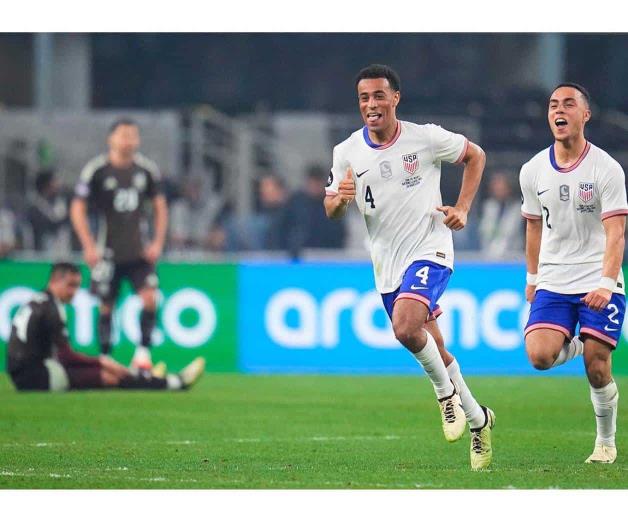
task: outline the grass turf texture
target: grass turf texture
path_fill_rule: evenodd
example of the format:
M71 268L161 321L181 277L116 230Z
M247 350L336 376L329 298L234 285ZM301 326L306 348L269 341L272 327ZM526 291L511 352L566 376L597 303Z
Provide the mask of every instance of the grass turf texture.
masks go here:
M15 393L5 374L0 376L0 488L479 488L628 488L628 438L625 403L620 402L618 441L619 457L614 465L583 465L593 446L596 428L585 378L468 378L468 383L479 399L493 408L498 418L494 434L494 460L490 471L472 472L468 464L469 432L458 443L448 444L441 433L439 413L430 384L423 378L410 377L304 376L251 376L232 374L209 374L192 390L184 393L115 391L60 394ZM618 378L619 391L628 391L628 378Z

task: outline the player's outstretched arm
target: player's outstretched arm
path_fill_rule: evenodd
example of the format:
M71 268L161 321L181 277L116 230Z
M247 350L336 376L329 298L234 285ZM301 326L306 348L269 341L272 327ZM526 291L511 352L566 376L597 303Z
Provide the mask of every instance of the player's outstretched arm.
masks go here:
M163 194L159 194L152 199L154 211L154 225L155 237L153 241L149 244L145 250L144 256L149 262L153 264L158 260L162 253L165 241L168 223L168 210L166 200Z
M76 197L72 201L70 211L70 216L73 227L83 248L85 261L91 269L97 264L100 259L100 254L97 249L96 244L91 234L89 227L89 222L87 216L87 204L85 199Z
M621 268L623 257L625 240L624 239L626 215L616 215L603 220L603 224L605 231L606 239L602 273L602 277L598 289L590 292L581 299L588 307L599 312L607 306L612 296L612 293L616 285L616 280Z
M324 200L324 205L327 217L333 219L337 219L344 216L349 205L355 198L356 193L353 175L351 168L347 168L347 169L344 179L340 181L337 195L327 195Z
M530 304L533 301L536 289L536 277L538 270L539 258L542 230L542 219L530 219L528 218L526 222L526 243L525 248L527 272L525 293L526 299Z
M461 160L465 165L462 183L457 203L453 206L443 206L437 207L437 210L443 212L445 216L444 224L449 228L456 231L460 230L465 227L467 220L467 216L480 184L487 157L481 147L476 144L469 142L465 155Z

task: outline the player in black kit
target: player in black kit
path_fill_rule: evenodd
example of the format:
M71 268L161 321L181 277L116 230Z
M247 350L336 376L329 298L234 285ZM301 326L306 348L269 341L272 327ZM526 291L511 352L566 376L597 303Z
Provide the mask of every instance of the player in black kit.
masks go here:
M198 379L204 370L205 360L201 357L197 358L178 374L170 374L163 377L154 376L148 371L127 369L106 355L91 357L71 350L66 325L65 304L70 302L80 286L81 278L78 266L65 262L53 264L47 288L43 291L34 295L30 301L20 307L14 316L7 351L7 370L17 390L26 391L30 390L59 391L74 389L110 388L141 389L186 389Z
M71 209L72 223L83 248L85 261L91 269L91 291L100 298L98 336L102 353L107 354L111 351L111 325L112 314L122 279L127 278L142 301L143 307L140 317L141 342L135 351L131 367L150 369L152 365L150 352L151 336L156 320L158 278L155 269L155 265L162 252L166 235L168 216L167 204L161 188L161 177L157 166L138 152L140 144L140 134L138 126L132 119L120 119L111 126L108 138L109 153L95 157L84 168L77 183ZM146 200L152 202L154 218L154 238L151 242L144 244L141 232ZM87 214L88 208L97 210L101 220L96 241L90 230Z

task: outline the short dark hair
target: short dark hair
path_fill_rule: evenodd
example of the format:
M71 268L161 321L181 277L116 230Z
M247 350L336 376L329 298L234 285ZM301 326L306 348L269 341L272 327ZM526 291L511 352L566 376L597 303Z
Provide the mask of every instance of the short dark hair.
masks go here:
M564 82L557 85L552 91L552 93L558 89L562 87L568 87L573 88L580 92L589 106L591 102L591 98L589 93L587 89L581 85L577 83L573 82Z
M57 262L52 265L49 279L51 279L64 276L69 273L76 274L80 274L79 266L71 262L63 261L61 262Z
M139 128L138 123L133 119L129 117L121 117L112 123L109 128L108 135L110 135L115 132L118 127L123 126L134 126Z
M387 79L391 88L395 91L400 91L400 79L398 74L393 69L386 65L378 64L372 64L359 71L355 80L355 86L357 87L358 83L363 79L368 79L383 78Z

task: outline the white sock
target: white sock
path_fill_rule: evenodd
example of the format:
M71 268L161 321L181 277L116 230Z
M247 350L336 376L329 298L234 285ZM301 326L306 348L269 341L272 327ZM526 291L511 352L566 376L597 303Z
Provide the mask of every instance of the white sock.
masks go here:
M441 357L436 343L431 334L425 330L427 341L425 346L417 353L413 353L414 357L421 365L431 381L438 399L444 398L453 394L454 388Z
M466 384L462 376L459 365L455 358L446 368L450 378L455 385L460 396L463 409L470 428L474 429L482 427L486 421L486 415Z
M555 367L561 365L578 356L583 354L584 345L582 341L579 337L573 337L571 341L564 344L561 349L556 359L551 367Z
M591 399L596 417L597 434L596 441L596 445L605 445L611 447L615 447L615 442L616 424L618 401L619 396L617 387L615 381L611 380L610 384L598 389L590 387L591 393Z
M151 354L149 350L145 346L141 346L141 345L136 347L134 355L134 358L139 358L151 361Z
M183 384L181 379L179 375L169 374L165 376L167 383L167 389L172 390L177 390L182 389Z

